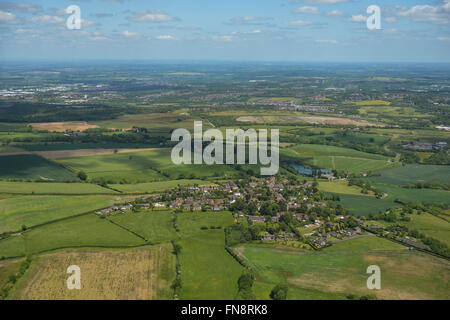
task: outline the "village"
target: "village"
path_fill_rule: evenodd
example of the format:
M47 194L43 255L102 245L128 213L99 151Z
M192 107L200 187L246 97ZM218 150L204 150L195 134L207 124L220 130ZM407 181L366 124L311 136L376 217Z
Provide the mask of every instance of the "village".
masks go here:
M97 215L104 216L123 213L128 214L137 213L143 210L172 210L177 213L190 212L197 212L201 214L211 214L211 212L230 211L234 214L236 224L243 224L251 235L251 240L259 240L264 242L293 241L297 243L305 243L315 248L327 247L332 242L367 234L361 227L365 221L353 217L337 202L327 198L318 190L316 181L304 181L300 183L296 180L269 178L253 178L249 180L230 181L218 184L203 186L195 185L175 188L166 192L138 199L131 203L116 205L97 211Z

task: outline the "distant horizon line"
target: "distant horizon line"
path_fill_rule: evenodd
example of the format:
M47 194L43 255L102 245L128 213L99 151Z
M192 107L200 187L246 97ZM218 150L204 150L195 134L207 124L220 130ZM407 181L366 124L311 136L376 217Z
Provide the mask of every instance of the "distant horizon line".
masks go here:
M37 58L25 59L3 58L0 61L0 65L8 63L84 63L88 62L103 63L113 62L118 63L166 63L190 63L194 64L209 63L243 63L266 64L400 64L450 64L450 61L373 61L337 61L339 60L331 61L316 61L312 60L308 61L300 60L243 60L233 59L229 60L221 59L105 59L97 58L75 59L45 59Z

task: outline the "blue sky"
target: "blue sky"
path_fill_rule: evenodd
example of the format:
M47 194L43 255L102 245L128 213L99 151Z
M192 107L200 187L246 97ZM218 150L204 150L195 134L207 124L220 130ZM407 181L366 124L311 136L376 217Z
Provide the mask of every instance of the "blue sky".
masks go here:
M149 59L291 61L361 61L450 62L450 0L220 0L55 0L31 1L0 1L0 59L44 59L71 60L94 59ZM366 10L369 5L378 5L381 9L381 30L369 30L366 25ZM65 9L71 4L81 7L81 30L69 30L66 26L67 15Z

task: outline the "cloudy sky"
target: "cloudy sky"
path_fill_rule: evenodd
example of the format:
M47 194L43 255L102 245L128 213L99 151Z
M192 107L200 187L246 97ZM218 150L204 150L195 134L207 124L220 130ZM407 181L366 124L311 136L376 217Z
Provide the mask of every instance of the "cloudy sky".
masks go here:
M450 62L450 0L239 0L50 0L30 1L0 1L0 60L54 59L63 60L96 59L124 59L243 60L266 61L379 61ZM369 15L366 11L371 4L381 7L381 30L368 30L366 21ZM71 5L77 5L81 10L81 30L68 30L66 23L69 16L65 9Z

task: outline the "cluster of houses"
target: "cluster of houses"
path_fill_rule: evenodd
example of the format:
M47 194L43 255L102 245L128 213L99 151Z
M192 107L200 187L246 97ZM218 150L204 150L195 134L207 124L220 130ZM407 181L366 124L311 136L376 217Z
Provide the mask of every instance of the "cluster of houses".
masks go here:
M429 142L420 142L412 141L412 142L403 145L401 146L405 149L413 150L434 151L440 151L444 149L447 145L447 143L445 142L437 142L433 143Z
M361 228L343 228L350 216L339 215L330 221L320 216L317 211L327 207L327 203L314 200L313 182L300 183L286 179L278 180L274 177L269 178L254 178L244 183L227 182L216 185L200 186L196 185L183 187L179 186L171 190L136 200L133 204L116 205L97 211L97 215L106 215L116 213L125 213L138 208L169 208L184 211L219 211L232 209L234 203L238 201L254 207L252 212L242 209L243 211L234 211L237 218L247 219L250 224L264 223L278 223L284 215L290 215L297 226L311 228L312 233L303 235L320 246L326 245L329 238L340 238L349 237L361 233ZM298 237L294 233L284 232L273 234L267 232L261 235L261 241L270 241L294 239ZM260 207L269 204L277 204L279 210L270 215L264 214Z
M107 215L113 213L118 213L120 212L125 213L130 211L133 207L133 205L131 204L122 204L124 205L117 206L113 206L94 212L98 215Z

